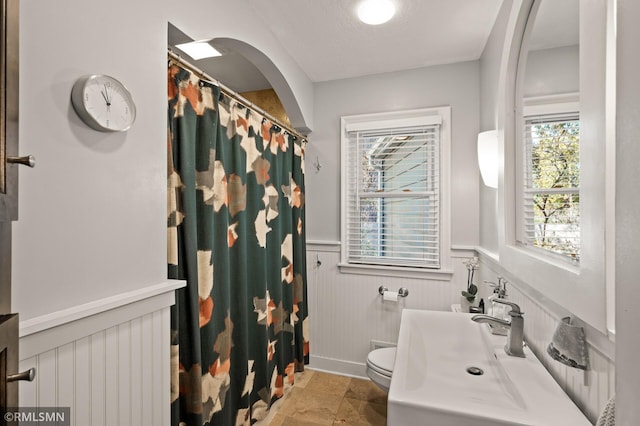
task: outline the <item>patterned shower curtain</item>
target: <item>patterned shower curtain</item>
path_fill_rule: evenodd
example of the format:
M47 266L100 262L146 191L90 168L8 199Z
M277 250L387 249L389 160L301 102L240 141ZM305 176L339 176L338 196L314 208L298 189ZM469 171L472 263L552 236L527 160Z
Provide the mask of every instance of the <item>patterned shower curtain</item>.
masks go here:
M168 72L168 268L170 278L187 280L187 286L177 292L176 303L172 310L172 425L249 425L265 417L271 405L293 384L295 371L301 371L308 362L304 195L304 148L306 143L221 92L220 88L175 65L170 65Z

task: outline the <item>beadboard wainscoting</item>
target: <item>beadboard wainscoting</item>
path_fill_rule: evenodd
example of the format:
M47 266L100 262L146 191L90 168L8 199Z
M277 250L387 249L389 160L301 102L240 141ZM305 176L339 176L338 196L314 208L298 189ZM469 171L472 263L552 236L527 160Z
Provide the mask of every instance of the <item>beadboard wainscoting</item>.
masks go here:
M596 331L587 329L590 364L587 372L569 367L550 358L545 351L561 318L569 314L543 298L525 290L526 285L501 268L496 260L484 253L467 248L452 249L453 278L449 281L340 273L340 246L338 242L310 242L307 246L308 289L310 319L310 368L357 377L366 377L366 358L373 341L392 344L397 342L402 309L450 310L452 304L459 303L461 290L465 287L467 274L463 261L470 256L479 255L481 262L474 282L479 285L481 297L485 298L491 293L484 280L495 281L498 275L509 279L508 298L519 304L525 313L525 337L530 347L564 390L593 423L614 391L615 364L613 342ZM403 286L409 290L409 296L395 303L383 302L377 290L382 285L393 291Z
M447 274L444 280L382 276L340 272L340 242L308 241L307 246L308 291L310 324L310 368L359 377L366 377L366 357L371 348L371 341L375 341L396 344L398 335L402 308L437 310L450 310L453 303L459 303L461 290L466 287L466 269L462 261L476 254L473 249L459 248L451 251L453 275ZM396 291L401 287L407 288L410 294L404 298L400 297L397 303L385 302L378 292L380 286L386 287L391 291Z
M33 367L37 370L34 382L21 382L19 396L21 406L58 407L70 407L71 425L81 426L108 425L169 425L170 418L170 306L174 304L174 290L184 286L184 281L171 281L22 322L20 326L20 372Z
M602 410L615 391L615 366L614 343L597 330L585 325L586 336L588 345L589 366L586 372L563 364L552 359L546 350L562 317L573 315L540 295L520 278L503 269L493 255L479 251L480 265L478 283L482 280L496 281L496 276L501 276L508 280L507 298L518 304L524 313L525 322L525 338L528 345L555 379L574 402L594 424ZM489 290L486 285L481 287L481 292L486 295Z

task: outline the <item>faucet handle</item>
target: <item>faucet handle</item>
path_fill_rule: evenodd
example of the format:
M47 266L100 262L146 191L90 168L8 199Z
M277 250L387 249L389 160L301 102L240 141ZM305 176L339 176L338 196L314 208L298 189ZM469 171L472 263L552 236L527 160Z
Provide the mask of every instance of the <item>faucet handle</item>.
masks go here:
M499 287L497 283L487 280L483 280L484 283L493 288L494 288L494 292L497 292L497 290Z
M494 282L486 280L483 282L493 288L493 293L497 294L499 298L503 299L506 295L506 287L507 281L501 276L497 276L497 284Z
M512 316L521 316L523 313L520 308L516 303L499 298L494 299L494 302L499 303L510 306L512 310L508 313Z
M507 291L507 280L500 276L498 278L498 285L497 290L498 298L503 299L506 297Z
M502 292L502 286L501 277L498 277L498 283L496 284L495 282L487 280L482 281L489 286L493 288L493 292L497 294L498 293Z

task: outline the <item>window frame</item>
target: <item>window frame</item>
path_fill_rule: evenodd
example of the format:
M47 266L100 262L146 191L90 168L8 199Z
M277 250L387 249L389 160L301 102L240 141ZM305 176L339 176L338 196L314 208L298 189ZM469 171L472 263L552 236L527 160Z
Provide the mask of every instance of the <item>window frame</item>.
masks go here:
M451 138L451 108L447 106L438 107L345 116L341 117L341 245L341 259L339 266L341 272L348 273L445 280L451 279L453 272L451 267L450 193L451 189L450 164ZM409 127L416 123L422 123L438 117L440 121L439 159L440 176L439 181L440 190L439 211L439 249L440 263L439 268L433 268L375 264L349 262L349 245L347 221L348 207L348 201L351 191L347 177L348 169L348 152L351 139L348 130L359 129L364 130L387 129Z

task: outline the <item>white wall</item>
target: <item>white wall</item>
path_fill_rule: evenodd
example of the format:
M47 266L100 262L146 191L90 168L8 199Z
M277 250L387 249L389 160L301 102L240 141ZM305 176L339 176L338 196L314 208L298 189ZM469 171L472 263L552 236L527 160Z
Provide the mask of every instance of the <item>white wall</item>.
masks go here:
M24 320L161 282L166 279L166 107L167 22L171 21L195 38L231 37L250 43L265 53L279 68L296 94L310 124L313 104L311 83L265 28L244 1L222 2L187 0L176 6L174 2L151 0L130 1L114 0L106 4L80 0L22 0L20 4L20 151L37 157L37 167L32 170L20 169L20 220L14 224L13 249L13 307ZM77 117L70 104L70 90L76 78L89 73L105 73L120 79L131 91L137 103L137 118L130 132L119 134L100 133L87 128Z
M160 19L148 20L148 7L116 0L109 7L97 8L95 3L71 0L56 2L28 0L21 2L20 71L20 151L36 156L37 168L20 171L20 220L14 225L13 262L13 309L20 312L22 320L78 304L165 280L165 177L166 125L161 121L166 115L164 57L166 24ZM69 97L72 84L79 75L103 72L121 79L131 90L138 106L137 119L131 131L121 134L98 133L82 124L71 107Z
M311 323L311 367L364 376L364 365L371 341L397 342L401 308L449 310L452 303L458 303L466 280L466 271L461 259L474 255L472 251L462 248L478 245L478 172L475 145L478 131L479 109L479 63L474 61L315 84L314 122L316 126L307 149L306 182L308 261L310 317L315 318ZM340 229L340 116L450 105L452 114L452 244L460 248L452 251L453 280L414 279L342 273L338 270ZM383 303L377 288L382 285L394 291L403 286L409 289L409 296L398 303ZM316 161L322 166L317 174L313 166ZM318 241L330 244L313 244ZM322 262L316 267L316 259Z
M503 2L496 19L494 26L485 46L483 53L480 59L480 131L494 130L498 128L497 116L500 76L500 68L505 35L510 9L510 2ZM479 186L479 200L480 222L479 237L480 245L490 252L498 253L498 218L497 211L498 205L497 190L485 186L480 179Z
M617 388L616 420L622 425L636 425L640 416L640 407L637 396L640 392L640 371L637 367L638 357L640 350L640 312L637 308L637 287L638 272L637 267L640 256L640 229L638 218L640 203L636 194L640 184L640 178L637 170L640 157L640 147L638 143L638 135L640 131L640 110L637 103L640 98L640 84L637 73L640 64L637 53L640 28L637 21L640 16L640 3L634 0L618 0L617 107L617 122L616 204L616 315L617 333L616 338Z
M560 384L591 420L595 420L609 397L614 394L615 372L614 350L612 341L601 332L585 324L593 363L588 374L590 379L586 381L572 369L565 369L556 362L549 359L545 354L546 346L550 340L556 323L561 317L569 315L575 318L575 313L560 305L551 298L543 295L530 285L536 272L505 268L497 256L504 242L499 239L504 233L498 195L497 191L483 187L480 191L481 218L480 241L483 263L481 267L481 275L494 280L496 275L501 275L509 278L512 284L510 297L525 307L526 337L537 355L545 364ZM513 117L502 117L498 114L508 115L510 111L501 111L500 106L506 96L505 87L509 83L505 80L507 76L501 72L507 65L507 57L510 41L506 37L513 28L509 24L510 14L513 7L519 7L521 1L508 2L504 1L502 7L480 61L481 67L481 131L499 127L500 122ZM546 87L545 91L571 91L572 78L567 76L561 89L551 87L545 83L538 85L529 81L529 94L543 94L534 87Z
M310 137L307 153L307 239L312 240L340 241L340 116L348 115L383 112L450 105L452 114L451 176L452 180L452 245L476 245L478 241L478 170L475 144L478 132L479 78L478 63L474 61L363 77L318 83L314 84L314 131ZM317 158L322 167L317 174L313 167Z

